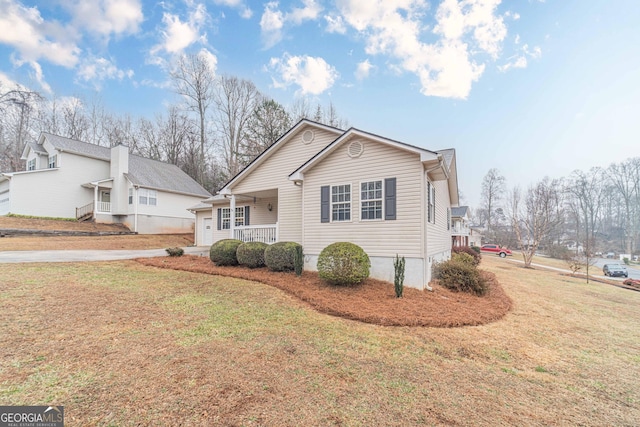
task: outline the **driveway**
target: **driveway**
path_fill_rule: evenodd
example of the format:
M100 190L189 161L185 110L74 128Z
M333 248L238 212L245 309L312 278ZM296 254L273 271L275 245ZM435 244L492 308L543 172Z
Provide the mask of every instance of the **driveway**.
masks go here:
M62 250L40 251L0 251L0 263L18 263L41 262L68 262L91 261L100 261L121 260L139 258L168 256L165 249L152 249L148 250ZM190 255L205 256L209 256L209 247L183 247L184 253Z

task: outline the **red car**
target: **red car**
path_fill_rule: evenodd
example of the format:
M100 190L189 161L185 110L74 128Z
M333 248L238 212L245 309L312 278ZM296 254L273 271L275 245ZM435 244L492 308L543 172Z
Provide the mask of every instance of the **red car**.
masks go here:
M500 245L490 244L486 244L481 247L481 251L483 252L496 254L503 258L507 256L511 256L512 254L511 250L498 246Z

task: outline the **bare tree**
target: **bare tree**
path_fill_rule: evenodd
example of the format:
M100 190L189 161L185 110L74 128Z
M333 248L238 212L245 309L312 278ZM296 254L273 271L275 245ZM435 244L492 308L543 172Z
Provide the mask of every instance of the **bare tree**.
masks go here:
M545 177L543 180L528 189L523 199L520 191L517 187L511 191L509 209L511 224L516 236L524 258L525 267L530 268L532 260L541 242L545 240L556 226L564 220L564 213L557 207L562 205L561 201L562 193L557 179L552 181Z
M485 233L489 239L494 239L495 235L493 228L495 223L496 211L500 206L500 202L504 197L506 190L506 180L504 176L502 176L496 168L491 168L483 179L481 189L482 189L481 198L481 213L483 213L485 217L483 223L486 227Z
M622 242L625 249L626 253L631 254L634 250L634 240L635 236L634 229L634 215L637 208L634 204L638 187L638 183L636 180L636 173L637 163L632 158L617 164L610 165L606 172L610 183L615 191L614 196L615 200L622 204L622 211L623 215L622 222L624 242Z
M291 120L289 115L283 106L272 99L265 98L258 102L247 124L244 137L241 144L242 156L243 163L247 164L269 147L291 127Z
M256 105L256 101L261 96L253 82L235 77L221 76L217 81L217 89L215 93L216 117L215 123L219 140L221 145L225 171L230 178L238 173L243 165L241 151L243 139L246 133L247 127Z
M39 93L27 90L20 87L16 87L5 91L0 92L0 170L5 171L18 171L24 169L23 161L20 158L27 140L35 138L35 130L33 126L36 116L37 108L42 99Z
M604 178L602 169L598 168L593 168L587 173L580 171L574 171L571 177L568 187L568 192L572 197L572 201L575 205L574 210L580 215L582 224L585 229L584 236L583 245L589 257L596 247L596 241L595 237L602 206L602 197L604 186Z
M212 66L203 54L188 54L181 57L176 68L170 73L176 93L183 97L189 110L197 113L199 128L199 155L197 161L198 169L197 167L196 179L201 185L204 181L205 161L205 153L209 146L207 139L207 111L214 99L215 87L215 72Z

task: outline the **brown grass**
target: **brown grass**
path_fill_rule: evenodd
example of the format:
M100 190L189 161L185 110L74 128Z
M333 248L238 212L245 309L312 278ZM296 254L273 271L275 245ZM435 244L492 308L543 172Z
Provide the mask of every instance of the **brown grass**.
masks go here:
M136 260L144 265L245 279L267 284L282 290L302 300L320 312L363 322L388 326L419 326L448 327L485 324L502 318L511 308L511 301L495 278L495 274L483 272L484 277L490 284L488 295L482 297L451 291L436 284L432 293L405 287L402 299L395 297L393 284L369 278L359 286L349 287L331 286L322 281L315 272L305 272L299 277L292 273L276 273L265 268L253 269L239 266L233 267L220 267L213 264L208 258L193 256L166 258L145 258Z
M566 277L547 271L523 269L498 259L484 259L482 266L494 274L514 303L512 311L498 321L483 325L456 328L384 327L324 315L275 287L240 279L150 267L132 261L53 264L0 265L0 405L64 404L67 426L420 426L424 425L523 426L564 425L601 426L640 426L640 293Z

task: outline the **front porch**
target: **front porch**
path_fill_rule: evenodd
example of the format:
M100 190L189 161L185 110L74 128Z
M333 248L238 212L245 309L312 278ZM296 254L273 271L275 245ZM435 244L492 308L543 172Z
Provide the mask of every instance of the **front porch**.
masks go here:
M214 241L226 238L236 239L245 242L262 242L268 244L273 244L279 240L278 212L278 189L273 189L241 194L228 194L215 197L213 205L214 216L217 223L214 232Z

